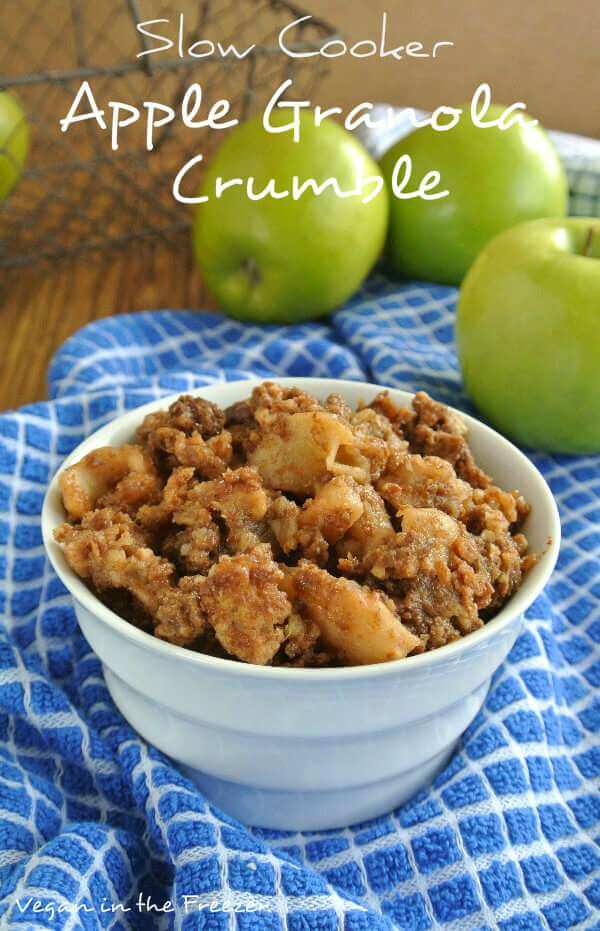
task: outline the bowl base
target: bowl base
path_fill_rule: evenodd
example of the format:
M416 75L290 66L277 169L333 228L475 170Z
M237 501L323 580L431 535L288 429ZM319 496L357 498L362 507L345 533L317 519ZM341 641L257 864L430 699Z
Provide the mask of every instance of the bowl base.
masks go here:
M209 802L246 824L278 830L327 830L361 822L386 814L406 801L434 778L450 759L462 734L481 708L490 684L488 677L470 693L435 715L379 733L341 740L337 753L333 738L301 740L251 735L222 729L215 734L215 727L171 712L142 695L105 667L105 679L112 698L131 725L147 740L175 760L179 768L197 785ZM215 768L210 774L202 768L205 760ZM245 773L246 781L237 781L237 773ZM277 753L269 758L274 744ZM315 771L320 777L315 787Z
M414 769L385 780L363 786L324 791L289 792L263 789L213 777L191 767L179 764L184 774L194 782L210 802L244 824L271 829L303 831L342 828L383 815L405 802L445 767L455 750L458 740L434 757Z

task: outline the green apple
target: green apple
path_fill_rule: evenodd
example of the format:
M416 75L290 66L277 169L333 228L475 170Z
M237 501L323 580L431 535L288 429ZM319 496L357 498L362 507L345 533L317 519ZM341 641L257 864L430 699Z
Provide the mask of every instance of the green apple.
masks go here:
M555 452L578 453L600 452L600 218L544 219L526 223L498 235L480 254L465 279L460 293L456 329L458 352L465 385L478 408L500 430L522 444Z
M13 95L6 91L0 91L0 202L8 195L18 181L27 156L29 145L29 124L20 103Z
M299 141L295 142L290 132L267 133L258 117L235 128L218 150L203 177L200 192L210 200L197 206L193 231L194 251L204 280L226 312L238 318L258 322L294 322L326 314L344 302L358 288L382 252L387 228L388 199L379 168L360 143L340 126L328 120L316 127L311 116L302 115ZM378 177L381 191L365 204L370 189L342 198L330 187L319 195L310 189L297 198L251 200L244 185L229 187L219 199L215 197L217 177L225 179L254 177L254 191L260 191L273 178L278 191L291 190L294 175L302 182L312 177L319 183L335 177L342 192L358 191L362 179ZM281 127L285 117L276 113L270 121Z
M488 241L503 230L532 219L564 215L567 207L567 183L563 167L549 138L540 126L514 124L504 131L496 126L481 128L473 123L470 107L464 107L461 119L454 128L444 131L423 127L412 132L384 155L381 165L389 184L397 158L406 153L411 157L414 177L420 179L428 172L438 170L441 176L439 189L451 192L447 197L435 200L393 198L391 203L390 224L386 251L389 268L395 275L458 285L476 256ZM491 105L486 115L485 120L498 119L505 108ZM531 125L531 117L523 113L524 120Z

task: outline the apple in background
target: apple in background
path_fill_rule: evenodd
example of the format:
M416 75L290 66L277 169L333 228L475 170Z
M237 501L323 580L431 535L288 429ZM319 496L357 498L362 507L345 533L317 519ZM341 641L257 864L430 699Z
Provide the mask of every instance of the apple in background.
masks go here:
M402 200L392 198L386 254L389 268L394 275L450 284L459 284L475 258L488 241L503 230L532 219L566 215L568 189L564 170L552 143L540 126L513 125L504 131L498 127L480 128L472 122L470 106L465 106L460 120L453 129L438 132L430 127L417 129L394 145L382 158L381 167L389 184L396 160L405 152L411 156L414 177L423 177L428 171L437 170L441 176L439 189L451 192L445 198L427 201L422 199ZM505 108L491 105L484 120L498 119ZM527 123L531 121L530 115L522 114Z
M600 218L568 218L527 222L499 235L484 249L467 275L460 293L456 327L458 352L465 386L478 408L500 430L521 444L554 452L579 453L600 452Z
M6 91L0 91L0 202L8 195L18 181L27 156L29 145L29 124L22 108L16 97Z
M316 128L312 117L302 114L299 142L294 142L291 132L266 133L259 117L233 128L203 175L200 192L211 199L197 206L192 236L195 253L204 280L226 312L239 319L262 323L272 322L289 323L320 316L338 307L358 288L382 252L387 227L388 199L385 187L365 205L360 194L342 198L330 189L318 196L309 191L298 198L250 200L244 186L229 187L218 200L214 197L216 177L227 179L255 177L254 191L259 191L273 178L278 191L288 189L295 174L301 182L312 177L318 182L335 177L343 191L355 190L361 179L382 174L363 146L339 125L327 120ZM289 122L289 116L273 114L271 123Z

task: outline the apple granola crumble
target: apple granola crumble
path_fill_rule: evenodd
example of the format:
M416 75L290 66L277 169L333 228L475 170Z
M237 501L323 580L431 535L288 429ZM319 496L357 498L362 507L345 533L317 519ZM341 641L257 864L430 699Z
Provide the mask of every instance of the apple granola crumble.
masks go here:
M61 474L60 484L67 520L54 532L70 565L103 602L134 625L166 641L209 654L255 664L309 667L379 663L441 647L483 626L516 590L534 560L521 529L530 508L519 492L499 489L474 461L462 417L419 391L409 408L399 407L385 391L354 412L340 396L331 395L322 403L301 390L267 382L255 387L250 397L224 410L200 397L182 396L167 409L147 415L133 444L96 449Z

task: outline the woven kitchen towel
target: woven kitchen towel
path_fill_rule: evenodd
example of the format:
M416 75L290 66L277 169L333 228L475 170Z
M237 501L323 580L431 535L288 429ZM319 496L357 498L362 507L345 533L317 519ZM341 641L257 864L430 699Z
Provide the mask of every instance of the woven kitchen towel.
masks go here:
M350 931L500 928L509 931L600 927L600 793L600 697L600 463L597 458L532 455L557 496L565 533L558 568L549 586L529 612L526 627L494 681L485 704L447 769L409 803L377 820L334 831L303 834L251 830L215 811L176 768L131 731L109 699L100 665L78 630L70 600L45 560L40 533L40 511L47 481L64 456L90 432L125 410L162 395L245 375L333 375L428 391L440 399L465 407L452 341L455 289L414 283L398 286L376 278L326 325L311 324L287 328L244 326L214 314L163 312L122 316L93 323L66 342L50 369L51 400L0 417L0 522L3 625L0 634L0 920L1 928L181 928L208 931ZM600 184L600 157L592 144L573 145L571 181L577 197L589 197L584 213L600 212L592 199Z

